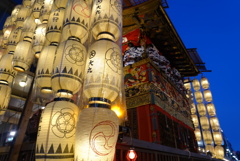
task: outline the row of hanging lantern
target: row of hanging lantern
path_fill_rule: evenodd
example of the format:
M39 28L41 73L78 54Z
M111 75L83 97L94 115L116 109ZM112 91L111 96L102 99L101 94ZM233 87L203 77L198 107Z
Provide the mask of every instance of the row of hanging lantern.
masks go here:
M0 74L0 92L10 91L6 97L10 97L11 88L7 85L13 81L16 71L23 72L29 70L35 56L38 60L35 76L35 88L39 90L42 95L49 95L55 94L52 102L48 103L42 114L39 129L36 146L36 160L59 160L59 158L66 158L66 160L113 160L115 152L115 147L118 135L118 125L126 118L126 111L124 103L123 78L120 40L122 25L122 2L117 0L113 1L97 1L63 0L23 0L22 5L16 6L11 15L5 23L3 30L4 34L2 39L1 52L3 56L0 61L0 67L4 68ZM77 94L82 89L82 103L81 112L73 100L73 96ZM8 102L5 101L0 107L5 108ZM2 100L8 100L1 97Z
M220 131L220 126L218 120L216 116L216 111L213 103L212 102L212 96L211 92L209 88L209 83L207 78L203 77L202 77L200 81L197 79L193 79L192 84L194 93L194 97L196 101L196 106L194 105L193 104L191 110L192 114L192 118L193 124L195 128L195 133L197 141L200 142L203 140L205 144L205 149L206 151L210 151L216 158L221 159L225 156L219 155L222 154L223 148L222 149L220 148L222 143L222 135ZM185 84L186 89L191 90L191 86L189 82ZM214 145L216 145L215 149Z

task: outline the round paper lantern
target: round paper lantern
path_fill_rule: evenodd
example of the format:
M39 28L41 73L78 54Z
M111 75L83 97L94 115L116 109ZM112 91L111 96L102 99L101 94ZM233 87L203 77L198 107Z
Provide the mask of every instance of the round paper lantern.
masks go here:
M3 36L2 42L2 46L6 48L7 44L8 44L9 38L12 32L15 28L15 26L11 26L7 27L7 28L4 33Z
M187 90L191 90L191 85L188 79L185 79L184 82L184 86Z
M95 39L98 40L102 38L106 38L111 40L113 41L117 41L119 38L121 33L122 23L122 1L114 0L107 0L103 1L93 1L92 14L91 23L92 29L92 33Z
M85 161L89 160L90 161L97 160L108 161L106 160L112 161L114 158L115 150L115 146L117 141L118 135L118 118L114 112L107 108L95 107L90 107L82 110L81 114L80 114L77 126L78 126L76 133L75 152L75 161L80 161L84 160Z
M18 14L20 10L23 6L21 5L16 5L12 11L11 16L12 17L12 21L15 22L17 19Z
M57 45L56 44L52 44L49 46L44 47L40 55L38 62L36 73L36 78L35 82L38 88L40 88L41 92L44 93L51 93L52 91L51 78L53 66L54 61L55 53L57 49Z
M24 22L22 30L22 40L24 39L29 41L33 41L32 40L36 27L36 25L35 20L32 14L29 16L28 16Z
M40 13L43 2L41 1L36 0L34 3L32 10L33 17L36 19L39 19L40 15Z
M203 101L203 97L201 91L197 91L194 93L195 97L195 98L198 103L202 103Z
M218 145L222 145L222 141L223 141L221 132L213 132L213 136L215 144Z
M21 7L21 10L20 8L18 15L17 13L16 28L22 28L23 26L23 24L25 20L30 14L31 12L30 13L30 8L26 7Z
M213 145L205 145L205 149L207 153L208 151L212 153L212 155L215 155L215 150Z
M60 94L60 93L65 92L69 93L74 94L79 91L82 85L83 79L83 75L85 64L86 52L86 48L80 43L78 39L71 37L66 41L62 42L59 46L56 53L56 56L53 67L52 82L52 86L53 90Z
M197 142L198 141L201 141L202 140L201 135L201 133L200 129L196 128L194 132L196 137Z
M211 126L213 130L219 130L220 128L219 122L217 117L214 117L210 118L210 120Z
M14 25L14 22L12 16L11 16L7 17L7 18L4 24L3 29L3 34L5 32L7 28Z
M199 91L200 89L200 84L199 80L195 79L194 79L192 83L193 87L195 91Z
M194 103L192 103L191 106L191 114L196 114L196 108Z
M68 0L54 0L53 7L53 9L66 8L66 7Z
M216 159L220 159L223 160L224 158L224 150L222 146L216 146L215 149Z
M90 46L85 70L85 77L86 77L84 85L84 94L88 97L86 98L97 97L105 98L111 101L111 102L115 100L120 90L122 75L122 70L121 51L118 45L111 41L105 40L99 40Z
M206 115L206 109L204 104L203 103L199 103L197 106L198 108L198 112L200 116L202 116Z
M207 78L203 77L202 77L200 81L203 89L208 89L209 87L209 83Z
M46 30L47 24L45 23L38 25L35 31L35 33L33 39L33 48L32 48L36 58L39 58L39 56L44 45L45 41Z
M35 0L23 0L22 4L23 4L24 7L29 7L29 8L33 5Z
M216 112L215 107L213 103L210 103L205 106L207 106L208 114L211 116L215 116L216 114Z
M202 131L205 144L212 144L213 139L212 141L212 135L210 131L209 130L206 130Z
M13 30L10 35L8 39L7 49L7 53L11 52L14 53L17 43L19 42L21 37L22 29L17 28Z
M3 115L5 112L8 106L10 100L11 94L11 89L8 85L4 84L3 85L0 81L0 97L1 95L0 100L0 115ZM0 75L1 77L1 73Z
M207 130L209 129L209 121L207 117L206 116L202 116L201 118L200 116L200 120L202 129Z
M0 61L0 83L3 84L11 85L11 84L13 81L17 73L14 69L13 71L12 63L13 57L13 53L9 52L11 53L3 55Z
M36 161L41 161L45 160L52 161L58 161L62 160L67 161L73 161L74 155L74 144L75 138L76 126L79 110L77 106L68 99L64 98L58 98L53 101L46 106L41 116L38 133L35 155Z
M207 102L211 102L212 100L212 95L210 90L205 90L204 93L204 98Z
M13 59L13 68L17 71L23 72L29 69L32 63L34 56L33 52L32 54L32 48L31 50L32 45L30 41L24 40L20 42L19 42L16 47Z
M53 3L54 0L43 0L43 4L41 8L40 14L40 18L39 18L42 23L44 22L48 22L49 17L52 9Z
M79 38L81 43L84 44L88 37L89 33L89 21L91 8L90 7L90 1L70 0L66 9L64 24L61 41L64 41L73 36Z
M65 10L64 8L60 8L55 10L50 14L47 27L46 36L46 44L44 45L48 45L52 42L56 42L54 43L58 42L59 44L60 40L61 34L63 22L64 18Z
M194 126L194 127L198 127L199 125L199 123L197 115L191 115Z
M2 56L6 54L7 52L6 48L4 48L0 47L0 58L1 60Z

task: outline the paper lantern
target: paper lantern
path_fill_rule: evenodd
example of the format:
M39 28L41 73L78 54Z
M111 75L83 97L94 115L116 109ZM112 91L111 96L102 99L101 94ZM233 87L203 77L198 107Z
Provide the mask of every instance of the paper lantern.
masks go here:
M57 45L56 44L52 44L49 46L44 47L40 55L38 62L36 73L36 78L35 82L38 88L40 88L41 92L44 93L51 93L52 91L51 78L53 66L54 61L55 53L57 49Z
M0 83L0 97L1 95L0 100L0 115L4 115L5 112L8 106L10 99L11 93L11 89L8 85ZM0 76L1 78L1 73Z
M3 35L2 44L2 46L6 48L7 44L8 44L9 38L12 32L15 28L15 26L8 26L5 31Z
M204 98L207 102L211 102L212 100L212 95L210 90L205 90L204 93Z
M0 58L1 60L2 56L6 54L7 52L6 48L4 48L0 47Z
M184 86L187 90L191 90L191 85L188 79L185 79L184 82Z
M34 3L32 10L33 17L36 19L39 19L40 15L40 13L43 2L41 1L36 0Z
M76 134L75 153L75 161L83 161L81 160L88 161L107 161L105 160L113 161L115 152L115 147L118 136L118 118L114 112L107 108L95 107L88 107L90 108L83 109L79 117L77 130Z
M223 141L221 132L215 132L217 131L213 132L213 136L215 144L218 145L222 145L222 141Z
M60 8L55 10L50 14L47 27L46 36L46 44L44 45L48 45L52 42L56 43L57 41L59 44L61 35L62 28L64 17L65 10L64 8Z
M84 89L84 93L87 97L88 98L95 97L99 97L109 99L111 102L115 100L118 95L120 88L122 76L122 70L121 51L118 45L111 41L105 40L99 40L90 46L89 51L89 53L87 59L86 63L87 62L85 70L86 75L84 76L86 77L85 82Z
M79 111L78 107L68 99L64 98L59 98L48 104L45 108L41 116L41 117L36 145L36 149L35 154L36 161L41 161L45 160L50 161L57 161L61 160L68 161L73 161L74 155L74 149L73 151L74 146L76 127L77 120Z
M43 4L41 8L40 14L40 18L39 18L42 23L44 22L48 22L49 17L51 12L54 0L43 0Z
M89 21L91 8L90 7L90 3L91 1L70 0L69 0L68 5L66 9L64 24L61 41L64 41L73 36L79 38L81 43L84 44L87 39L89 34L88 29L89 31Z
M14 22L12 16L11 16L7 17L7 18L4 24L3 29L3 34L5 32L7 28L14 25Z
M194 126L194 127L198 127L199 125L199 123L197 115L191 115Z
M32 40L37 24L35 22L35 20L32 14L29 16L28 16L24 22L22 30L22 40L24 39L29 41L33 41Z
M22 29L17 28L13 30L10 35L8 39L7 47L7 51L6 51L7 53L11 52L14 53L17 43L19 42L21 37Z
M130 149L127 153L126 157L128 161L136 161L137 157L137 155L136 151L132 148L130 148Z
M91 22L92 28L92 33L95 39L98 40L102 38L106 38L111 40L116 41L118 40L121 34L122 22L122 1L112 0L106 0L104 1L93 1L92 14Z
M33 39L33 48L32 48L36 58L39 58L39 56L44 45L45 41L46 30L47 24L45 23L38 25L35 31L35 33Z
M212 144L213 139L212 141L212 135L210 131L209 130L206 130L202 131L205 144Z
M199 91L200 89L200 84L199 80L195 79L192 81L192 84L195 91Z
M32 63L34 56L33 52L32 54L32 48L31 50L32 45L30 41L24 40L20 42L19 42L16 47L13 59L13 68L17 71L23 72L29 69Z
M203 77L202 77L200 81L203 89L208 89L209 87L209 83L207 78Z
M207 117L206 116L202 116L201 118L200 116L200 120L202 129L207 130L209 129L209 121Z
M200 129L196 128L194 132L196 137L197 142L198 141L201 141L202 140L201 133Z
M56 9L62 8L66 8L66 7L68 0L54 0L53 7L54 11Z
M70 38L66 41L62 42L59 46L56 53L56 56L53 67L52 82L52 89L58 93L65 92L69 93L74 94L79 91L82 85L83 79L83 75L85 64L86 53L86 48L80 43L78 39L74 37Z
M206 109L204 104L203 103L199 103L197 106L198 108L198 112L200 116L202 116L206 115Z
M17 19L18 14L20 10L23 6L21 5L16 5L12 11L11 16L12 17L12 21L15 22Z
M23 2L22 3L24 7L31 7L34 3L35 0L23 0Z
M205 149L207 153L208 151L212 153L213 157L215 154L215 150L213 145L205 145Z
M216 146L215 149L216 159L220 159L223 160L224 158L224 150L222 146Z
M26 7L21 7L21 8L18 13L17 16L16 24L16 28L22 28L25 20L30 14L31 12L30 13L30 8Z
M206 105L208 112L209 115L211 116L215 116L216 114L216 112L215 107L213 103L210 103Z
M0 61L0 83L4 84L11 85L17 73L14 69L13 71L12 63L13 57L13 53L11 53L3 55Z
M194 103L192 103L191 106L191 114L196 114L196 108Z
M211 126L213 130L219 130L220 128L219 122L217 117L214 117L210 118L210 120Z
M201 91L197 91L194 93L195 97L195 98L198 103L202 103L203 101L203 97Z

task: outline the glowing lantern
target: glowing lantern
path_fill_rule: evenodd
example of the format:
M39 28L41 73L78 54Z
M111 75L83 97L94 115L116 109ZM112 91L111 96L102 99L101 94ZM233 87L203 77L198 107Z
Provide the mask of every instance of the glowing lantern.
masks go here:
M83 79L83 75L85 64L86 50L84 46L79 42L79 40L73 37L70 37L69 39L61 43L58 48L56 53L56 57L54 62L52 78L52 86L53 90L60 94L61 92L65 92L69 93L74 94L79 91L82 85Z
M35 31L35 33L33 39L33 50L35 54L35 57L38 58L39 58L40 53L44 45L45 41L46 30L47 24L45 23L38 25Z
M23 6L21 5L16 5L12 11L11 16L12 17L12 21L15 22L17 19L18 14L20 10Z
M197 106L198 108L198 112L200 116L202 116L206 115L206 109L204 104L203 103L199 103Z
M53 9L66 8L66 7L68 0L54 0L53 6L54 4Z
M65 10L64 8L60 8L55 10L50 14L47 27L46 36L46 44L44 45L49 45L51 42L58 43L60 42L61 33L63 22Z
M1 95L0 100L0 115L3 115L5 113L6 109L7 109L11 94L11 89L8 85L0 83L0 97ZM0 75L1 77L1 73Z
M205 149L207 153L208 151L212 153L213 156L215 154L215 150L213 145L207 145L206 144Z
M216 159L220 159L223 160L224 156L224 150L222 146L216 146L215 149Z
M130 148L130 149L127 154L126 157L128 161L135 161L137 158L137 154L133 148Z
M199 80L195 79L194 79L192 83L193 87L195 91L199 91L200 89L200 84Z
M204 97L207 102L211 102L212 100L212 95L210 90L205 90L204 93Z
M13 59L13 68L17 71L23 72L24 71L28 70L32 63L34 56L32 52L32 48L31 50L32 45L30 41L24 40L20 42L19 42L16 47Z
M48 21L51 11L53 3L53 0L43 0L43 4L40 12L40 18L39 18L41 22L48 22Z
M31 13L29 8L27 7L21 7L21 10L20 8L18 15L17 13L16 28L22 28L25 20L30 14Z
M91 46L89 50L89 56L87 57L86 72L85 71L86 75L84 90L84 94L88 97L86 98L97 97L106 98L110 100L110 101L114 101L118 95L120 89L118 88L121 86L122 68L121 55L121 51L118 45L113 42L106 40L100 40L91 45Z
M77 130L76 134L75 153L75 161L90 160L106 160L113 161L115 152L115 147L118 136L118 118L114 112L107 108L103 108L104 105L109 106L107 102L103 103L103 101L97 100L95 106L99 102L100 107L91 107L83 109L79 117Z
M196 108L194 103L192 103L191 106L191 114L196 114Z
M202 77L200 81L203 89L208 89L209 87L209 83L207 78L203 77Z
M31 7L33 4L35 0L23 0L22 4L23 4L24 7Z
M217 117L214 117L210 118L210 120L211 126L213 130L219 130L220 127L219 122Z
M208 112L209 115L211 116L215 116L216 114L216 112L215 107L213 103L210 103L206 105Z
M197 142L198 141L201 141L202 140L201 135L201 133L200 129L196 128L194 132L196 137Z
M13 26L14 22L12 18L12 16L11 16L7 17L7 18L4 24L3 29L3 34L5 32L8 27Z
M90 1L71 0L70 0L66 9L64 24L61 41L64 41L73 36L79 38L81 43L85 43L85 42L88 37L89 32L88 31L89 26L90 10L91 12L90 5Z
M8 43L9 38L12 32L15 28L15 26L10 26L8 27L7 27L3 35L2 44L3 47L6 47Z
M200 116L200 120L202 129L206 130L209 129L209 121L207 117L206 116L202 116L201 118Z
M7 53L11 52L14 53L17 43L20 41L22 30L18 28L16 29L14 29L11 33L8 39L7 49Z
M52 91L51 78L53 65L55 54L57 47L57 45L56 44L52 44L49 46L44 47L39 58L38 63L37 69L36 72L36 79L35 81L38 88L40 88L42 93L51 93Z
M203 97L201 91L197 91L193 94L195 94L195 98L198 103L202 103L203 101Z
M194 126L194 127L198 127L199 125L199 123L197 115L191 115Z
M77 120L79 111L78 107L67 98L58 98L52 102L47 105L42 114L41 119L39 126L38 136L37 138L35 156L37 161L47 160L56 161L62 160L63 157L65 161L72 161L74 157L74 146L76 127Z
M212 135L210 131L208 130L204 130L203 132L202 130L203 136L203 137L205 144L212 144L213 139L212 141Z
M35 20L32 14L29 16L28 16L24 22L22 30L22 40L24 39L29 41L33 41L32 40L36 27L36 25Z
M13 71L12 65L13 53L11 53L3 55L0 61L0 83L3 84L11 85L12 81L13 83L14 78L17 73L14 69Z
M187 90L191 90L191 85L188 79L185 79L184 82L184 86Z
M213 136L215 144L218 145L222 145L222 141L223 141L221 132L213 132Z
M113 1L109 0L104 0L106 1L93 1L92 14L91 22L92 28L92 32L95 39L98 40L102 38L111 39L109 40L115 41L119 39L121 32L122 23L122 19L121 15L122 7L121 1L116 1L118 0Z
M42 5L42 1L38 1L36 0L33 6L32 13L33 13L33 17L36 19L39 19L40 15L40 13Z

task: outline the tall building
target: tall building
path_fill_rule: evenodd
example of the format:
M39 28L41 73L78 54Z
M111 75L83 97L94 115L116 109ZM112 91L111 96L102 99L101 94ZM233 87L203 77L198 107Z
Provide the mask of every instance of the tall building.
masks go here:
M92 160L98 160L96 153L101 157L111 155L117 161L135 160L129 154L134 149L137 155L137 161L155 161L159 160L170 161L182 161L189 160L196 161L217 160L206 154L200 154L194 130L194 126L191 116L191 98L184 85L183 78L196 76L206 68L203 64L195 62L196 60L185 47L165 10L168 6L166 0L131 1L123 0L123 24L120 30L121 22L117 14L111 16L105 15L93 20L95 25L90 30L93 35L93 39L101 40L105 45L110 42L115 44L112 50L106 50L105 63L98 63L109 67L109 73L104 80L100 78L92 80L97 74L92 74L90 79L83 81L90 84L86 89L85 96L94 95L94 99L89 98L90 102L86 105L86 100L80 101L81 96L75 81L66 84L66 88L72 90L63 90L64 85L56 81L50 86L44 80L44 85L36 78L46 78L53 70L40 70L36 67L41 63L39 53L48 53L47 59L54 59L56 62L58 58L50 55L59 52L56 48L60 46L56 39L67 39L68 34L60 34L64 29L63 24L81 24L81 33L78 29L72 32L64 31L72 36L68 41L77 41L79 46L89 45L85 36L88 25L85 19L81 21L74 18L59 22L65 13L62 5L68 1L54 0L55 9L51 10L46 6L51 0L38 0L5 1L0 6L6 8L6 13L13 16L6 20L3 28L0 55L1 53L0 74L1 95L0 102L1 111L0 140L0 160L24 160L31 161L42 157L50 159L69 156L72 161L74 149L81 149L81 155L90 153L90 149L95 152ZM100 146L90 144L91 148L83 147L73 147L65 140L74 135L73 131L75 114L79 105L91 107L109 108L112 102L118 105L126 97L127 117L120 117L122 122L119 129L118 140L115 148L112 138L115 133L103 128L103 132L88 137L94 140L98 139L104 142L104 151L99 151ZM93 114L84 114L80 125L85 128L81 131L76 131L76 136L82 140L82 134L90 127L92 133L108 125L113 129L117 129L114 122L118 119L114 115L121 116L121 113L115 113L108 112L109 115L102 114L100 120L109 116L113 121L102 122L93 127L85 120L93 118ZM46 113L50 108L54 114L55 122L49 124L51 130L58 139L48 146L38 144L41 136L46 134L43 123L47 120ZM122 28L122 57L123 61L125 94L119 90L115 93L117 84L121 78L117 76L110 80L111 71L120 72L118 67L122 68L120 58L113 54L118 51L117 46L121 40L119 32ZM102 1L95 1L95 16L105 11L114 12L121 10L119 1L110 1L106 4ZM88 17L86 1L74 1L73 6L69 11L75 10L79 15ZM83 78L79 69L81 68L62 69L63 78ZM45 25L48 35L43 37L48 39L41 45L42 38L37 42L37 29ZM79 64L81 57L73 49L65 58L70 59L72 64ZM58 100L48 91L52 89L56 89L58 98L65 97L58 105L67 107L60 110L54 111ZM101 59L95 57L96 53L92 52L89 57L88 73L92 73L92 63ZM101 81L103 86L95 97L96 89L88 91ZM101 19L105 20L99 24L110 21L112 25L102 26L95 22ZM91 46L92 51L103 49L103 45ZM12 58L15 62L15 68L18 72L11 68ZM108 99L98 99L106 93ZM17 3L22 3L24 7L20 6L12 7ZM75 161L79 160L78 156L80 153L75 153ZM103 3L113 8L104 9ZM73 99L72 103L65 104L69 98ZM80 44L74 34L79 34ZM76 49L77 44L71 44L72 48ZM54 140L50 135L48 141ZM47 23L48 20L52 20L52 24ZM33 39L33 43L29 43L30 39ZM16 25L21 27L13 29ZM121 94L121 99L116 95ZM112 101L115 96L117 101ZM104 114L104 109L99 112ZM20 12L12 12L13 9ZM28 54L25 58L23 53ZM44 65L50 68L48 64ZM96 27L96 31L92 29ZM74 5L79 2L79 5Z

